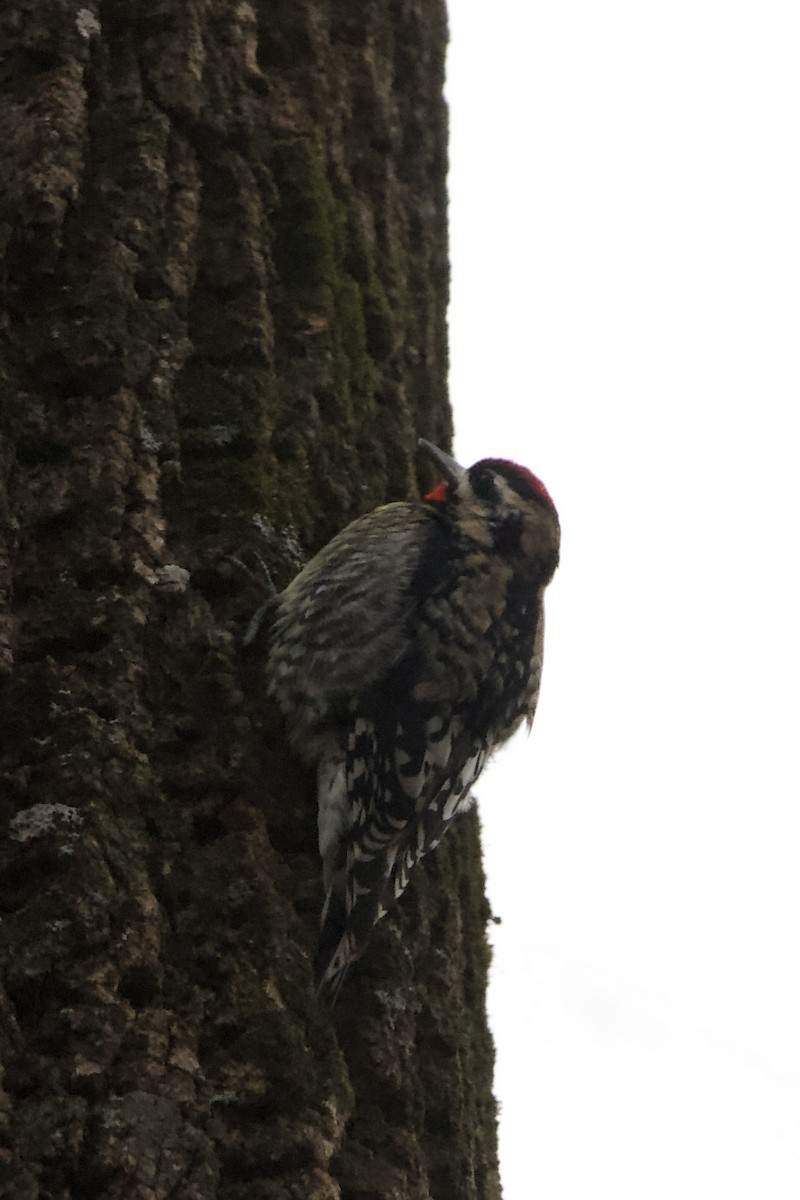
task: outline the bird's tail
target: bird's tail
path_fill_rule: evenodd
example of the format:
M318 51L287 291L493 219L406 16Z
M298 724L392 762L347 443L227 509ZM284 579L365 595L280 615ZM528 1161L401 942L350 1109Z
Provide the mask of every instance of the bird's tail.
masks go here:
M344 889L334 883L328 892L322 914L320 933L314 964L314 971L317 997L331 1005L335 1003L350 966L359 956L352 931L348 929L348 915Z
M390 904L384 905L388 882L391 878L397 854L397 846L389 846L367 857L361 857L351 845L347 851L345 864L334 873L322 912L320 933L315 961L315 972L318 996L335 1001L349 968L364 952L375 924L384 916Z

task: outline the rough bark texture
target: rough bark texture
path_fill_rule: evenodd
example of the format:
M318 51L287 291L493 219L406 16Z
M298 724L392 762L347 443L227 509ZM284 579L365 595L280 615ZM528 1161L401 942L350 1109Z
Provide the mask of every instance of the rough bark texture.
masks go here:
M446 400L446 117L441 95L446 27L442 0L89 0L7 0L0 12L0 192L2 441L0 445L0 742L0 1061L0 1195L18 1200L120 1198L188 1200L479 1200L498 1198L491 1046L485 1023L486 913L476 819L464 817L383 926L332 1016L313 1001L310 964L321 897L312 781L287 757L279 721L263 700L261 647L244 656L240 636L260 598L258 583L225 556L265 560L282 586L306 556L357 513L417 489L416 435L446 444L451 430Z

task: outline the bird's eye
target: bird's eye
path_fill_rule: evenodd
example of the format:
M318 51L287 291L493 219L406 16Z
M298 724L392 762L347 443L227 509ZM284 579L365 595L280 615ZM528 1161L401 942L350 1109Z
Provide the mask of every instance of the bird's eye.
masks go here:
M488 503L495 503L499 497L495 474L491 469L480 464L470 471L470 482L475 495L480 499Z

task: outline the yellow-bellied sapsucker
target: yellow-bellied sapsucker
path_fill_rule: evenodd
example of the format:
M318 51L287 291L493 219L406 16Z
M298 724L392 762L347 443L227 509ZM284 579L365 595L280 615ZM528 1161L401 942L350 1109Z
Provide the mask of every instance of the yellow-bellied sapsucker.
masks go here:
M286 717L289 739L298 754L318 770L319 838L326 892L316 969L320 990L335 995L349 965L361 955L373 927L405 889L412 867L439 841L451 820L463 808L488 756L525 720L532 721L539 693L543 634L543 593L558 564L560 531L556 510L546 488L531 472L507 460L486 459L465 470L438 448L422 440L419 444L437 460L447 478L420 502L391 503L354 521L316 555L280 596L268 663L269 689Z

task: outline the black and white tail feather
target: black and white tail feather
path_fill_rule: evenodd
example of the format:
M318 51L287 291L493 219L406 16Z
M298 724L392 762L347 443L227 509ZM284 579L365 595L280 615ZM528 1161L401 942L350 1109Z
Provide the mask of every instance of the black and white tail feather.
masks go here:
M485 753L478 747L454 778L447 773L448 761L436 763L442 738L434 738L426 747L424 764L416 763L414 773L393 770L389 776L375 772L375 765L381 762L380 744L374 729L362 723L353 754L346 762L345 777L355 823L338 845L322 916L321 929L315 964L318 994L335 1000L349 967L359 956L375 924L382 919L404 892L413 871L422 858L437 846L451 821L471 804L470 788L482 770ZM406 788L391 789L397 779L405 780ZM403 763L408 769L413 760Z

